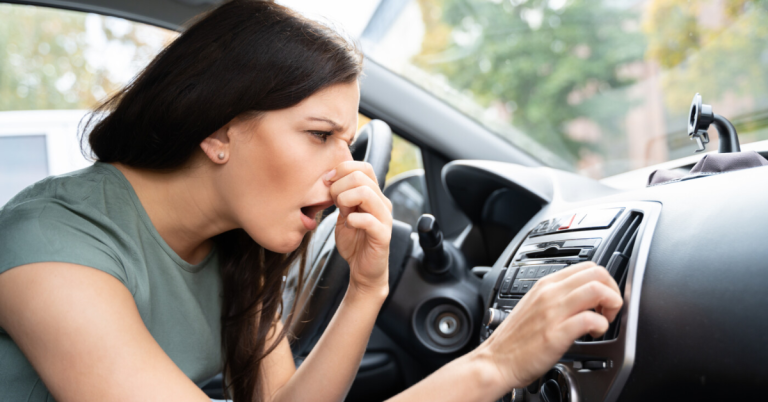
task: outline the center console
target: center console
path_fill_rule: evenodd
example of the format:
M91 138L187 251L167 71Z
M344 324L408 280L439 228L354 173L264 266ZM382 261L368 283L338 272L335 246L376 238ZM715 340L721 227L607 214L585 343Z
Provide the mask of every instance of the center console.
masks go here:
M540 221L519 245L497 279L480 334L481 342L488 338L538 280L579 262L593 261L607 269L619 285L625 302L621 312L604 336L597 338L585 336L575 342L559 363L541 378L525 388L515 389L504 397L503 401L573 401L612 401L616 400L632 368L634 359L640 289L651 239L661 208L658 202L634 202L617 205L604 205L566 212Z

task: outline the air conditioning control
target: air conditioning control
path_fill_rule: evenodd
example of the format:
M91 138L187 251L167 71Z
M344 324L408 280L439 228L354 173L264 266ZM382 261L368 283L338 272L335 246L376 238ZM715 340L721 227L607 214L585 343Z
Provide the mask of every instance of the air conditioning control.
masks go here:
M483 321L488 328L492 330L498 327L509 314L508 312L501 310L493 308L489 308L486 312Z

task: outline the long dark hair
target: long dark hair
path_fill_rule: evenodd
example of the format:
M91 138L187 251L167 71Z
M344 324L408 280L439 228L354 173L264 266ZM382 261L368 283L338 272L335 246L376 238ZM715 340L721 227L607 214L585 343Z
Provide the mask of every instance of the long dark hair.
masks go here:
M100 105L85 121L84 128L93 158L103 162L117 162L136 168L170 172L185 165L199 148L201 141L238 116L291 107L320 90L334 84L354 82L361 73L362 57L359 51L330 28L309 20L286 8L268 1L250 0L233 0L223 4L196 21L161 53L127 86ZM282 279L290 264L297 262L304 266L309 235L297 250L287 254L274 253L261 247L240 228L218 235L214 239L219 255L223 287L222 332L225 386L230 396L237 402L262 400L261 361L285 335L285 329L270 346L266 344L271 325L282 310Z

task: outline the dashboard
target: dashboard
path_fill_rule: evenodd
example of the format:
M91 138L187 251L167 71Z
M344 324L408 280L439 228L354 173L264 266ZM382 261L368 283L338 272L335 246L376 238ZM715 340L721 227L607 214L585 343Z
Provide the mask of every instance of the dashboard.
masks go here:
M575 263L591 260L606 268L619 284L625 303L620 315L604 336L597 339L586 336L576 341L559 363L540 379L526 388L512 390L503 401L548 401L728 400L763 396L761 383L768 375L763 363L768 356L768 248L765 244L768 234L768 167L749 169L631 191L620 191L570 173L547 168L529 168L506 163L483 161L454 161L443 168L443 182L457 206L472 220L472 234L480 240L459 242L459 246L484 244L484 257L494 262L479 287L483 317L476 336L479 343L487 338L537 280Z
M540 222L533 228L497 277L491 304L487 311L480 337L481 341L485 340L537 281L570 265L586 261L594 261L606 268L618 283L623 296L631 301L633 294L639 294L646 261L642 256L647 255L652 234L662 206L657 202L635 202L634 203L608 204L569 212ZM637 303L629 302L630 309L617 318L604 336L594 339L587 335L573 344L565 359L530 388L533 392L549 393L548 401L606 400L615 401L626 380L634 362L637 326ZM521 400L528 390L518 388L507 400ZM579 382L588 385L577 389Z

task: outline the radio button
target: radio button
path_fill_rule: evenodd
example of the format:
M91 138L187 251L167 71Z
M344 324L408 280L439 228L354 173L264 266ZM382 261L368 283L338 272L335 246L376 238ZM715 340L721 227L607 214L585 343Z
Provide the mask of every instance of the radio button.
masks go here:
M512 283L512 277L509 277L503 280L500 291L501 294L507 294Z
M550 270L551 270L551 266L547 265L545 266L539 266L537 270L536 277L536 278L540 278L545 276L545 275L549 274Z
M521 290L521 281L518 279L516 279L512 284L509 290L509 293L512 294L519 293Z
M561 270L567 266L565 265L555 265L557 266L552 266L552 268L550 270L550 274L556 273L557 272Z

